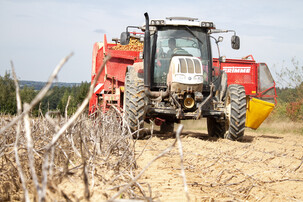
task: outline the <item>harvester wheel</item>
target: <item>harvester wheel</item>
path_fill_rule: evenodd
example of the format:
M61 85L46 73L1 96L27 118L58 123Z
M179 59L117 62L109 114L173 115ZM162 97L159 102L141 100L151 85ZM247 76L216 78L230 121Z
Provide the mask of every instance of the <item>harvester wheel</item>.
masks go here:
M163 122L160 126L160 133L173 133L174 131L174 123L172 122Z
M226 131L225 124L225 122L219 122L217 119L210 117L208 118L207 119L207 127L209 136L213 137L224 138L224 135Z
M232 140L237 140L243 136L244 135L246 116L246 96L244 87L241 85L235 84L233 84L228 87L225 104L226 108L227 119L228 131L225 135L225 138Z
M145 116L144 107L144 96L145 98L144 89L144 83L143 79L139 78L137 74L134 69L131 68L126 74L125 81L124 103L124 110L125 116L124 116L127 122L128 123L132 133L134 133L134 138L141 138L142 134L138 130L143 128L144 124L144 114Z

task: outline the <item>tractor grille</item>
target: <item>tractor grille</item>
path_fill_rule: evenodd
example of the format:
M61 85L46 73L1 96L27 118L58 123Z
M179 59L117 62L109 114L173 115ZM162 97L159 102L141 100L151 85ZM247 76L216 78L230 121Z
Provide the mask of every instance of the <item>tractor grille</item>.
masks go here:
M202 70L201 64L197 58L179 58L180 66L178 68L178 73L192 73L201 74Z

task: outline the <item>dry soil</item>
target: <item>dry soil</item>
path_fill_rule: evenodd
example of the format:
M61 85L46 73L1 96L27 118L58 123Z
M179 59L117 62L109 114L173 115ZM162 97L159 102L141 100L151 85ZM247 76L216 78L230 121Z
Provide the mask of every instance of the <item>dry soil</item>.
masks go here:
M235 142L223 139L211 138L207 135L207 131L194 131L184 130L181 136L184 155L184 164L189 196L191 201L228 201L232 200L265 201L303 201L303 136L292 134L270 134L257 133L251 130L247 130L243 139L239 142ZM186 196L181 175L180 156L177 146L171 152L154 162L140 179L139 182L144 182L149 184L152 191L151 195L153 199L157 201L186 201ZM136 144L136 152L138 156L144 148L142 155L138 159L139 171L166 148L172 144L175 139L172 135L160 135L156 133L156 135L147 140L138 140ZM150 195L147 191L146 195Z

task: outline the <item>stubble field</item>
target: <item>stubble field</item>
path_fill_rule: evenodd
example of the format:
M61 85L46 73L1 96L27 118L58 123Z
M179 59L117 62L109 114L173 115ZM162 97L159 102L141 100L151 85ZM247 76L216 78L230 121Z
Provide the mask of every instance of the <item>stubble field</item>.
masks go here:
M96 118L89 118L84 115L79 118L65 131L57 142L48 150L49 146L60 129L67 122L68 118L52 116L36 118L26 117L20 124L20 130L16 125L5 131L1 138L1 172L0 179L1 201L18 201L24 198L49 201L58 200L76 201L87 200L95 201L104 200L114 200L128 198L151 201L224 201L228 200L269 201L303 201L303 136L298 133L303 127L299 124L288 122L272 122L266 123L257 131L247 129L244 138L240 141L235 142L223 139L212 138L207 135L206 125L205 121L191 121L183 122L185 127L177 140L174 134L159 134L157 128L151 130L151 125L144 140L134 140L131 135L119 112L112 110L111 114L101 115ZM1 129L10 122L13 117L1 117Z

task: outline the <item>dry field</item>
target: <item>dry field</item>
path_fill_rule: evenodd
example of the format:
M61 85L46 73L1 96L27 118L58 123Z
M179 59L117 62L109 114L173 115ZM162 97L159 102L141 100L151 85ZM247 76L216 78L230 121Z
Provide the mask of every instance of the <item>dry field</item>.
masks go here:
M1 149L0 201L19 201L26 197L30 200L44 200L48 201L59 200L74 201L88 200L95 201L127 198L154 201L224 201L228 200L269 201L303 201L303 136L295 132L302 130L301 124L287 123L266 123L257 131L247 129L244 138L238 142L234 142L223 139L210 138L207 134L205 121L190 121L182 122L185 126L180 139L176 139L175 135L162 135L157 132L157 128L148 131L147 137L143 140L133 140L126 124L122 124L121 114L113 109L107 115L98 114L98 118L90 118L84 115L80 116L63 134L50 150L47 149L56 134L69 119L49 114L45 117L29 118L20 123L20 131L17 124L6 131L1 137ZM13 117L1 117L0 125L1 129L10 122ZM183 154L180 159L180 150Z
M78 118L74 122L68 129L64 130L60 138L56 140L58 133L69 120L63 117L56 117L56 115L49 113L44 117L34 118L25 117L25 120L6 130L1 136L0 141L0 158L1 162L0 167L0 201L20 201L21 199L30 200L46 201L61 200L74 200L89 199L100 194L97 199L106 199L117 192L115 186L119 188L121 184L126 183L131 179L136 168L134 152L134 142L126 127L123 128L120 114L113 110L105 116L99 113L98 118L89 118L83 115ZM1 129L17 117L6 117L0 118L0 125ZM129 193L128 197L137 197L127 190L125 194ZM94 190L99 190L101 185L102 189L98 194L94 194Z

